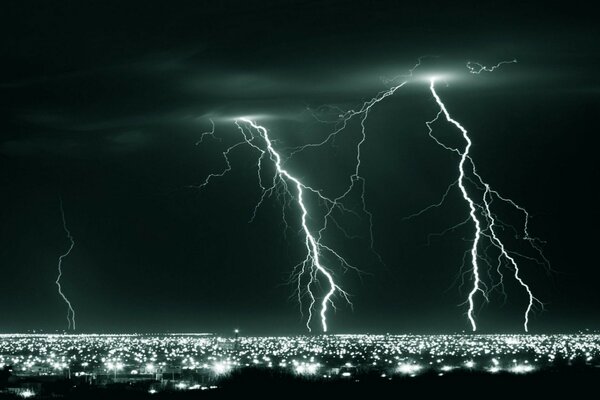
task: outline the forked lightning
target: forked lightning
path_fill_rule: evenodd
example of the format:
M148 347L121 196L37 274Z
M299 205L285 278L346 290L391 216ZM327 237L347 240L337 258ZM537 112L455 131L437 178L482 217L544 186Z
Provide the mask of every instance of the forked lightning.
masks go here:
M372 215L367 209L365 197L365 180L361 175L361 150L367 138L366 122L373 107L413 80L413 72L422 64L420 60L406 75L389 80L398 84L379 93L356 109L344 111L338 107L329 106L338 114L333 121L324 121L318 114L312 113L318 121L334 123L335 127L323 140L292 148L287 159L276 149L267 129L252 118L237 118L235 123L242 135L241 140L225 149L222 153L226 165L223 170L209 174L201 184L195 187L201 188L209 184L212 179L226 175L232 168L229 158L231 152L240 146L248 146L258 152L257 167L258 180L262 193L250 220L255 218L258 209L266 198L274 194L283 194L289 197L284 204L284 220L286 227L285 206L294 203L301 215L300 219L306 252L304 260L295 267L291 276L296 280L296 292L302 313L304 296L309 298L307 326L310 332L314 309L318 308L322 328L325 333L328 329L327 316L329 305L335 307L333 300L337 294L351 305L348 294L336 283L334 270L328 260L341 265L343 269L352 269L361 273L335 250L324 243L323 234L331 222L345 234L347 233L333 217L334 209L344 213L355 213L343 204L358 185L362 207L362 211L369 221L371 248L374 252L373 224ZM480 294L487 302L489 291L499 287L504 294L504 276L501 269L504 262L512 269L514 278L524 289L528 297L528 303L524 317L524 330L528 331L530 314L537 305L543 308L543 304L534 296L528 284L524 281L515 256L528 257L508 250L499 235L497 227L511 227L499 219L492 211L493 200L504 202L524 214L525 218L522 237L535 249L541 259L540 264L549 265L541 250L539 239L530 236L528 228L530 214L513 200L502 196L483 180L477 171L471 152L473 143L466 128L451 116L436 90L436 82L440 79L432 76L428 80L430 91L434 98L439 111L434 119L426 122L429 136L440 146L459 155L458 178L448 188L439 202L411 215L407 219L414 218L433 208L440 207L455 185L459 188L463 199L468 206L469 218L450 229L472 222L475 230L469 252L473 285L467 297L468 308L467 316L473 332L477 330L475 315L476 296ZM324 146L331 142L343 131L354 117L359 117L361 135L356 147L355 165L346 188L339 196L326 196L323 190L312 187L303 182L284 165L289 158L308 149ZM462 149L446 145L433 134L433 124L442 117L461 132L465 145ZM498 250L496 271L501 281L489 289L483 280L479 260L483 259L490 265L486 258L487 250L490 246ZM483 72L493 72L502 65L516 63L516 60L500 62L492 67L473 62L466 63L469 73L477 75ZM264 182L263 162L269 160L275 171L268 184ZM307 196L315 196L325 209L308 209ZM214 137L214 124L211 119L212 130L202 134L199 143L207 136ZM326 282L325 293L319 296L316 292L322 282ZM489 242L488 246L482 248L482 241Z

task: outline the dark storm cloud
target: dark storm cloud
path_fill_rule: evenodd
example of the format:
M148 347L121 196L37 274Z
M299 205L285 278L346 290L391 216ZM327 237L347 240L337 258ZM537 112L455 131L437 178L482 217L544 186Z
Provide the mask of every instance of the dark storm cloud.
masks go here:
M139 145L147 145L161 138L152 132L159 126L172 132L186 125L196 127L198 136L210 117L216 120L245 115L261 114L277 119L302 119L308 106L317 101L338 100L349 97L357 99L370 90L379 90L384 87L377 75L340 68L333 74L322 74L316 78L301 74L301 66L294 70L274 71L272 67L248 71L225 65L211 65L193 60L170 62L159 60L133 62L131 66L98 69L40 80L22 82L6 89L16 98L12 106L16 112L10 116L22 125L20 137L6 139L2 151L33 155L37 149L57 153L80 152L86 144L94 148L87 151L104 152L106 146L114 148L112 137L125 135L132 130L137 131ZM126 142L130 148L135 147L133 142ZM105 145L99 142L103 137Z
M291 119L302 120L308 118L307 109L329 104L346 109L393 84L390 79L406 73L417 61L408 59L404 66L387 66L383 63L376 68L366 69L349 65L321 65L323 71L315 74L312 68L297 66L277 69L271 66L249 69L228 65L215 65L204 61L200 53L190 57L172 55L177 61L170 62L166 55L136 62L130 65L86 71L35 81L23 82L6 89L17 100L11 105L16 112L10 116L22 124L20 138L6 138L1 148L5 153L34 154L38 151L60 154L98 152L117 150L119 142L126 146L123 150L141 148L161 140L156 127L172 134L184 126L198 130L198 136L210 118L217 120L247 115L261 115L276 119ZM503 67L506 71L500 76L483 76L476 81L468 74L464 60L449 61L441 57L423 58L423 65L415 73L415 83L441 71L450 84L463 85L470 79L477 84L503 85L504 89L534 77L547 83L551 75L548 71L524 72L520 65ZM114 138L131 136L134 131L138 140L122 141Z
M134 3L118 7L50 6L43 4L26 11L17 7L7 10L6 16L25 21L14 29L6 46L7 60L3 63L0 85L7 103L2 113L9 125L2 135L2 151L29 154L45 148L54 153L82 152L108 151L118 148L118 142L111 139L135 131L142 140L137 141L141 149L175 133L183 126L203 130L202 118L227 118L242 115L266 115L274 119L305 119L307 107L332 104L347 108L385 88L385 79L404 73L425 53L440 57L427 59L422 73L451 70L456 76L466 75L464 63L469 60L492 64L503 59L519 58L522 65L494 78L483 76L477 82L502 84L506 88L512 83L543 84L570 76L571 86L580 84L580 76L555 66L553 60L565 60L564 53L579 54L574 48L584 45L586 26L565 16L561 19L547 11L554 5L546 5L544 14L533 4L520 4L517 12L508 4L484 8L478 4L471 9L454 6L411 6L398 3L368 4L370 12L364 13L361 5L342 2L285 1L260 3L211 2L188 13L167 8L151 11ZM551 35L543 27L547 24L554 26ZM137 146L129 141L126 148L133 151Z

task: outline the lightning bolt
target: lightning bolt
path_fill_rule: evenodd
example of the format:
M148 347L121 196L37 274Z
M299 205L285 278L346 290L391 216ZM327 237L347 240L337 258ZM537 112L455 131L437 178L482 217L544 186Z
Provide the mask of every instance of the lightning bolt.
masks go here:
M241 120L249 125L258 132L261 138L265 140L267 152L276 169L276 175L273 180L274 189L277 179L287 188L287 182L291 182L295 186L296 194L295 198L297 205L301 211L301 224L305 237L305 243L307 251L307 256L304 262L298 279L301 279L307 265L315 270L309 273L311 278L309 285L318 279L317 273L323 276L327 282L328 290L321 300L320 313L321 322L323 331L327 333L327 310L332 297L337 291L348 301L347 293L340 288L335 282L332 273L322 264L321 257L321 251L327 251L333 254L341 263L349 265L337 252L321 243L320 235L315 235L308 226L307 218L309 217L309 212L304 201L305 192L311 192L317 194L323 201L332 202L331 200L325 197L318 191L304 184L287 170L283 168L280 154L274 149L273 144L269 136L267 129L248 119L242 118ZM314 296L311 294L312 303L308 313L310 313L315 300ZM310 331L311 313L307 322L307 326ZM261 159L265 153L261 153Z
M262 191L261 197L255 207L250 222L254 219L258 209L266 199L281 189L284 195L288 195L295 203L301 214L300 222L305 239L304 243L307 251L305 259L295 267L292 274L298 282L298 299L302 308L302 295L306 294L310 298L309 313L306 325L309 331L311 330L312 312L317 302L313 287L319 284L319 277L327 282L327 290L320 302L319 314L323 331L328 332L327 311L330 304L335 308L333 298L336 293L351 305L348 294L335 282L332 270L324 265L322 260L324 252L331 256L345 268L357 269L345 260L337 251L323 243L322 234L327 225L326 221L317 231L310 227L308 220L318 218L310 213L305 201L306 196L314 195L328 206L325 219L329 216L332 208L340 207L336 200L328 198L318 190L304 183L283 166L283 159L279 152L275 149L274 144L266 128L247 118L241 118L234 122L242 136L242 140L230 146L222 154L227 166L220 172L211 174L197 187L201 188L207 185L213 178L225 176L232 168L229 158L231 151L243 145L247 145L258 152L257 171L259 185ZM270 160L275 170L271 179L266 181L263 177L263 165L266 160ZM300 287L304 277L308 279L305 291Z
M450 185L444 194L441 201L423 210L408 217L409 218L419 215L433 207L439 207L446 198L451 188L457 183L463 198L469 206L469 216L475 227L475 232L472 246L470 250L473 279L473 286L467 297L468 309L467 314L473 331L478 330L474 317L475 295L480 292L488 302L486 286L481 280L479 260L480 256L478 252L482 237L488 238L493 246L499 250L497 271L500 277L500 285L502 285L504 276L500 270L502 258L508 261L514 270L514 278L525 290L528 296L528 304L524 316L524 330L528 332L529 316L535 304L539 305L543 308L543 303L534 296L530 288L521 277L518 264L515 259L508 251L495 230L497 219L490 209L494 197L511 205L525 214L524 237L541 255L541 248L536 244L536 240L529 235L528 228L529 215L527 211L512 200L504 197L490 187L477 172L474 162L470 155L472 143L467 131L457 120L453 119L435 89L436 77L430 79L430 90L440 110L433 120L426 122L429 136L439 145L445 149L458 153L460 156L458 180ZM438 120L441 115L460 131L466 144L462 151L445 145L432 134L432 124ZM468 190L465 184L467 180L472 182L476 188L484 187L484 193L481 200L475 200ZM471 166L471 173L474 178L468 178L465 168L468 162ZM486 70L492 71L503 63L499 63L495 66Z
M67 225L63 204L62 197L60 200L60 208L62 221L64 230L70 243L70 244L66 252L59 256L57 270L58 268L58 274L57 278L55 282L58 288L58 292L61 297L67 305L68 309L67 314L68 329L76 329L75 311L71 303L63 292L60 280L62 276L62 265L63 261L71 252L75 244L74 239Z
M377 95L366 101L358 108L345 111L338 107L332 106L326 107L339 113L335 121L323 121L316 113L312 113L317 121L325 123L332 123L336 126L324 139L316 143L310 143L290 149L288 160L297 154L308 149L324 146L333 141L348 125L355 117L359 118L361 135L356 147L355 166L345 190L336 197L328 197L321 191L305 184L283 167L284 159L276 149L267 129L248 118L239 118L235 123L242 135L243 139L223 150L222 155L226 166L220 171L209 174L202 183L193 187L202 188L208 185L213 179L222 177L231 171L232 167L229 157L232 151L242 146L249 146L258 152L257 170L258 180L262 193L249 221L255 220L257 211L267 197L285 195L289 196L290 201L282 203L284 224L288 227L284 207L294 201L301 213L301 224L305 239L306 258L294 267L289 280L298 282L295 291L303 315L303 296L309 297L307 328L310 332L313 311L318 301L314 291L319 284L319 277L327 283L327 291L320 301L319 312L323 331L327 333L327 314L329 305L335 308L333 297L337 294L352 306L348 294L335 281L331 267L323 265L323 254L328 255L346 271L352 269L360 275L361 271L352 265L334 249L323 242L323 234L331 223L344 233L346 237L350 237L333 216L335 210L356 215L356 212L346 207L344 203L357 187L360 191L361 212L368 217L369 227L370 248L381 261L381 256L374 250L373 216L367 207L365 198L366 182L361 174L362 158L362 147L367 140L366 124L370 111L374 106L393 94L408 83L415 69L421 65L421 57L417 63L409 70L408 74L393 78L397 83L400 78L404 79L391 88L381 91ZM324 206L324 214L321 219L308 209L305 200L306 195L315 196ZM263 178L263 164L267 159L275 166L275 173L268 184ZM211 120L213 130L202 134L198 144L208 135L214 137L214 124ZM320 226L313 227L309 224L309 220L320 220Z
M285 160L277 149L267 129L249 118L239 118L235 123L242 135L242 139L221 152L226 165L221 171L209 174L197 188L204 188L212 179L225 176L232 168L229 157L232 151L242 146L248 146L258 152L257 167L258 182L262 192L249 221L253 221L259 208L266 199L274 195L289 199L282 203L284 224L288 228L285 212L286 207L294 203L302 215L300 219L306 250L306 258L294 267L290 280L297 280L296 292L301 313L303 309L303 296L307 296L310 300L306 325L309 332L314 310L318 302L322 329L327 332L327 314L329 305L335 308L333 298L337 293L352 306L347 293L336 283L331 266L324 263L324 255L331 257L345 269L360 271L349 263L335 250L325 244L321 238L331 222L349 238L349 235L333 216L334 209L346 213L357 214L343 204L358 187L362 207L361 212L368 217L371 250L379 257L374 249L373 216L367 207L365 198L366 182L361 174L362 158L362 148L367 139L366 123L373 107L395 93L412 80L414 70L421 65L422 56L407 75L401 75L388 81L397 83L389 89L381 91L357 108L345 111L336 106L322 106L313 111L308 109L319 123L334 124L334 128L323 140L291 148L289 154ZM458 179L449 186L439 202L405 218L414 218L433 208L441 207L455 185L459 188L463 200L468 204L469 218L436 235L440 235L472 222L475 230L471 248L464 255L470 255L470 270L460 274L464 282L465 273L472 272L473 286L467 297L468 308L467 314L472 330L476 332L475 309L476 297L479 293L487 303L489 291L500 288L504 295L502 266L505 260L512 269L514 278L525 290L529 298L524 318L524 329L528 331L529 316L536 305L543 306L522 278L516 257L534 260L540 264L550 266L541 249L542 241L530 235L528 228L530 216L526 210L511 199L504 197L490 187L477 172L474 162L470 154L472 143L467 130L457 120L453 119L436 91L435 85L438 78L430 78L429 87L439 109L434 119L426 122L429 136L440 146L459 155ZM355 117L359 118L361 135L356 146L355 164L346 189L338 196L328 197L320 190L306 184L284 167L285 162L297 154L308 149L331 145ZM542 261L508 250L497 233L496 227L512 229L520 238L516 228L501 221L490 209L494 199L508 204L523 214L525 219L522 237L537 251ZM462 149L454 148L445 144L434 135L432 125L442 117L461 132L465 145ZM493 268L486 255L490 246L498 250L496 272L501 282L490 287L482 279L480 261ZM470 73L492 72L504 64L517 63L513 60L501 62L491 67L468 61L467 66ZM324 215L320 216L318 210L310 210L306 202L307 196L315 196L324 207ZM275 171L269 180L264 180L263 163L271 161ZM327 283L325 294L319 301L314 291L318 287L320 278ZM333 110L337 115L333 121L323 118L318 114ZM214 124L211 119L212 130L203 134L197 145L207 136L214 137ZM484 240L490 241L486 247L480 248ZM309 221L320 221L317 226ZM489 268L486 275L492 279Z
M430 89L441 111L444 115L447 121L452 124L460 130L465 141L466 145L461 154L459 165L459 172L458 185L463 197L469 206L469 214L475 226L475 234L471 251L471 258L473 277L473 287L468 296L469 309L467 314L474 332L477 328L473 315L474 307L474 297L477 292L485 294L480 286L480 280L478 260L478 246L481 236L481 223L477 216L477 209L475 203L469 195L465 186L465 176L464 165L467 160L472 143L466 129L457 121L452 118L441 100L435 90L435 78L431 78Z

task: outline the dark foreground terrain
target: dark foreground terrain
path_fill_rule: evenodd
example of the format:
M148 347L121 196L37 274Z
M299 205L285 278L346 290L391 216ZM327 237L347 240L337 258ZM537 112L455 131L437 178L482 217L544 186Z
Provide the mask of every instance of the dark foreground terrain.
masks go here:
M104 387L81 385L74 386L70 380L65 380L46 385L41 393L31 398L50 399L184 399L210 399L229 398L236 399L281 398L326 398L337 399L360 398L366 399L377 398L452 398L456 397L473 398L477 397L492 398L522 398L526 395L536 399L560 397L589 398L598 398L600 379L600 368L582 366L567 366L521 375L502 372L494 374L476 371L460 371L443 374L427 373L415 376L395 376L383 378L378 375L368 375L356 376L349 379L334 379L308 378L262 368L249 368L235 372L220 381L217 387L208 390L164 391L150 394L150 383L122 384L112 384ZM22 399L24 395L10 394L0 394L0 398L13 399Z

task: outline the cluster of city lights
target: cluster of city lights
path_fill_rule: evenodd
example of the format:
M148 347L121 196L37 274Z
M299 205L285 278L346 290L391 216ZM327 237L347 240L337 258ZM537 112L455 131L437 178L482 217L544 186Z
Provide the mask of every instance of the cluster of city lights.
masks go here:
M180 370L202 371L216 378L228 375L234 370L252 367L274 368L303 376L332 378L336 376L347 377L370 371L380 372L382 377L401 376L414 376L427 372L435 372L441 375L456 370L522 374L549 368L559 362L567 364L577 362L600 367L600 335L591 334L571 335L328 335L318 336L226 338L214 336L182 335L81 335L0 335L0 367L10 365L16 374L54 375L68 371L77 374L102 374L115 377L122 375L157 375L175 367Z

